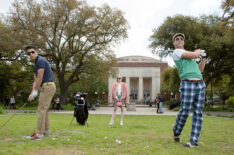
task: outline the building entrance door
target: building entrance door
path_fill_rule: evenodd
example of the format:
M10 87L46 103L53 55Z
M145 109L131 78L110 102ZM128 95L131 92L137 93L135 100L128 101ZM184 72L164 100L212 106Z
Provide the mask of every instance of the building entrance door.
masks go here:
M150 94L151 96L150 91L151 90L144 90L143 94L144 98L144 104L149 104L150 100Z
M131 90L130 98L130 102L134 102L137 101L138 93L138 91L136 90Z

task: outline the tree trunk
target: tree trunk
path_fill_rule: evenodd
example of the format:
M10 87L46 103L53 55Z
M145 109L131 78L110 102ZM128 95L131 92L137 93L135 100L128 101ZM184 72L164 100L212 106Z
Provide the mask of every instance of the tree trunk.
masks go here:
M60 101L61 105L66 105L67 104L66 101L68 93L68 87L67 87L64 85L60 85Z
M67 83L64 78L64 75L62 74L57 74L58 80L59 80L60 94L60 98L59 96L60 100L60 104L62 105L66 105L67 104L66 101L67 98L69 85Z

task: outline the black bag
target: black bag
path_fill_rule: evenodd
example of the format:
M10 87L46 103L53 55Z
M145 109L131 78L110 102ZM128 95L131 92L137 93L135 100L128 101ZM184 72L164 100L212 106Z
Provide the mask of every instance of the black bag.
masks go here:
M75 118L76 116L77 123L79 123L81 125L85 125L86 122L88 118L88 108L85 98L87 95L87 93L78 93L77 95L76 93L75 100L74 116Z

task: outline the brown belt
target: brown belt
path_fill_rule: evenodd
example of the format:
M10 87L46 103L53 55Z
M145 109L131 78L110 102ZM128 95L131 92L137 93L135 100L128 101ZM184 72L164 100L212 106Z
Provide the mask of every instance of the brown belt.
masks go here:
M183 80L183 81L196 83L203 82L203 80Z

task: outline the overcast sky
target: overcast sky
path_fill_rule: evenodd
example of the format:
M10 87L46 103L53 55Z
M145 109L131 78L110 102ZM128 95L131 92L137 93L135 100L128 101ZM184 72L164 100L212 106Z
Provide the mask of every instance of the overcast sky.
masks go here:
M222 12L220 8L222 0L86 0L90 5L101 6L105 3L109 5L110 7L117 8L123 11L125 16L129 23L130 27L128 34L128 38L120 43L114 50L117 57L127 56L132 55L137 55L148 56L156 58L156 56L151 53L151 49L148 48L149 43L149 37L153 34L152 30L156 28L161 25L168 16L173 16L177 14L189 15L192 16L197 17L203 14L207 14L206 15L215 13L220 16ZM0 0L1 3L0 8L0 13L6 13L11 5L12 0ZM173 64L170 59L165 60L171 65Z

